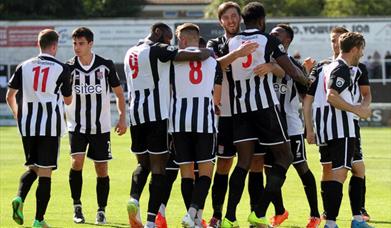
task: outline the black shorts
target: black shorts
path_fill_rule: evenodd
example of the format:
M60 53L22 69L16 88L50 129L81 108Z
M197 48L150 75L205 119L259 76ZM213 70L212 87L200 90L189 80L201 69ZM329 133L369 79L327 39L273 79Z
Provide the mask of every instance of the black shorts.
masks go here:
M163 154L168 152L168 141L167 124L167 120L163 120L161 121L157 121L145 123L138 125L132 126L130 127L131 137L132 142L131 147L132 152L136 154L142 154L146 153L155 154Z
M237 155L236 154L236 148L234 144L233 143L233 118L231 117L219 117L218 123L218 127L217 142L218 147L216 156L219 158L232 158Z
M25 161L26 159L25 165L28 166L33 165L42 168L48 168L57 169L57 163L60 145L60 137L42 136L23 136L22 139L25 155Z
M296 135L290 136L290 141L291 151L294 159L293 160L292 164L294 165L303 162L307 161L305 145L303 134L299 135Z
M96 162L102 162L107 161L112 159L111 146L110 136L110 132L103 133L99 134L87 134L75 132L69 132L69 138L71 149L71 155L81 154L85 154L87 152L87 157ZM88 152L87 150L88 145Z
M194 162L199 163L211 161L215 160L215 148L216 140L215 134L211 133L202 133L182 132L177 133L172 133L173 137L175 152L175 162L180 165Z
M275 106L268 108L246 113L238 114L233 116L234 120L234 143L245 141L258 140L260 144L265 145L275 145L287 142L289 139L286 132L286 123L282 120L281 115Z
M355 130L356 135L355 142L355 151L353 157L353 163L358 162L364 161L363 160L363 156L362 152L361 141L360 128L358 120L354 120Z
M177 170L179 169L179 165L175 163L175 152L173 143L173 139L171 134L168 134L168 148L170 155L169 153L169 158L167 162L166 169L167 170Z
M330 164L332 163L331 158L331 156L329 152L327 144L321 144L323 145L319 145L318 149L319 149L320 156L320 160L321 164Z
M352 168L352 164L353 156L355 149L355 138L341 138L339 139L334 139L327 142L328 151L329 151L331 159L332 165L332 169L346 168L350 170Z

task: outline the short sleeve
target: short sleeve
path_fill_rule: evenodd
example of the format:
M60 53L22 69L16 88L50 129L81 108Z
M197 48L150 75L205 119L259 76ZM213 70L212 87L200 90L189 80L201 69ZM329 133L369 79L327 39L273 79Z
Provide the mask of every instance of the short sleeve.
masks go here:
M368 72L367 68L365 64L360 63L358 67L361 72L361 74L358 81L358 85L361 86L368 86L370 85L368 76Z
M158 43L155 47L157 47L152 49L158 53L156 53L159 60L163 62L166 62L174 60L178 52L178 49L175 47L170 45Z
M278 39L273 36L267 36L268 40L267 46L268 45L269 45L272 55L273 58L275 59L283 55L286 55L286 51L284 47Z
M340 93L350 86L350 79L351 81L350 75L350 71L348 66L344 65L339 65L331 72L328 87L329 89L333 89Z
M315 96L316 91L318 83L319 83L319 73L321 70L322 69L318 67L314 67L310 73L310 79L313 81L309 88L308 87L307 93L308 95Z
M16 69L15 73L11 76L11 78L8 83L8 87L14 89L18 90L21 89L22 85L22 68L20 64Z
M115 87L120 86L120 81L116 70L114 64L112 60L108 60L108 69L109 67L108 81L109 85L114 88Z
M216 61L217 64L216 65L215 81L215 84L220 85L222 84L223 76L223 75L220 64L218 64L220 63Z
M72 95L72 81L70 71L68 66L67 65L63 65L63 71L61 75L60 76L61 92L64 97L68 97Z

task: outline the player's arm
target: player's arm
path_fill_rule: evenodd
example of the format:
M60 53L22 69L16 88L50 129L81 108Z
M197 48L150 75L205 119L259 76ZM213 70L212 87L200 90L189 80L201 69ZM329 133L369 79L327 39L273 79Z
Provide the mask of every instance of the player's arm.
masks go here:
M6 96L6 99L7 103L11 110L15 119L17 119L18 112L18 108L16 100L16 95L18 90L12 88L8 88Z
M116 123L115 131L118 135L122 135L126 133L127 129L126 118L126 103L123 90L121 86L120 81L113 63L110 59L108 62L109 71L108 80L109 84L113 91L116 97L116 101L117 109L119 115L119 119L117 125Z
M258 43L251 41L246 41L238 47L238 48L219 58L216 60L219 62L222 69L223 70L227 69L228 66L235 60L240 57L244 57L250 54L255 51L258 46L259 46Z
M72 77L70 73L69 67L68 65L64 65L63 67L63 71L59 78L59 82L57 82L61 84L61 93L63 96L64 102L66 105L70 105L72 102Z
M314 144L316 143L316 139L314 130L312 112L312 104L314 100L314 97L310 95L306 94L308 95L304 96L303 103L303 112L305 125L306 131L306 138L308 143L310 144Z
M368 76L368 72L366 67L365 64L360 63L359 66L359 68L362 74L361 75L358 81L361 97L361 105L368 107L369 107L372 101L372 97L371 93L369 80Z
M255 66L253 71L256 75L261 76L262 76L271 72L276 76L281 78L285 76L285 72L277 63L273 62L268 62L270 63L265 63Z
M215 106L216 114L219 115L220 115L220 111L219 107L221 104L222 85L223 75L221 68L218 62L217 63L216 65L215 76L214 92L213 97Z
M176 55L174 60L177 61L201 61L205 60L211 56L215 55L214 54L210 49L204 48L200 48L199 50L195 51L193 51L179 50Z
M305 86L309 86L311 82L305 75L303 71L296 67L290 60L287 55L282 55L276 58L275 58L277 62L282 68L292 79Z

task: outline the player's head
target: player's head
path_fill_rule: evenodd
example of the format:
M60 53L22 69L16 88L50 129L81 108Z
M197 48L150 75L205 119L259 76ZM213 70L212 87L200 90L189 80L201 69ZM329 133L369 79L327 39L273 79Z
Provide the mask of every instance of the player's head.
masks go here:
M79 27L72 31L73 48L76 55L80 57L81 56L85 56L90 54L92 49L94 36L92 31L88 28L84 27Z
M171 40L173 37L173 35L171 29L167 24L159 22L152 25L151 29L151 33L149 39L153 41L154 42L158 42L168 44L170 44Z
M270 33L270 35L274 36L278 39L280 40L280 41L284 46L286 48L289 46L292 41L294 37L294 32L292 28L287 24L279 24L275 27L274 27Z
M207 43L205 39L201 36L199 38L199 47L202 48L206 48Z
M240 7L237 3L230 1L220 4L217 11L220 24L223 28L224 29L229 38L239 32L241 17Z
M55 55L57 51L59 35L58 34L55 30L51 29L45 29L41 31L40 31L38 35L38 44L40 49L42 53L48 53L54 56L56 56Z
M260 2L251 2L244 6L244 7L242 11L242 15L246 28L250 27L255 28L257 28L263 32L264 32L266 26L265 25L265 16L266 16L264 7L263 6Z
M199 45L199 27L196 25L192 23L185 23L177 27L176 31L176 35L179 41L179 48L183 48L182 49L190 46L194 46L198 47Z
M336 27L335 27L331 30L330 35L331 45L334 56L334 57L338 56L340 52L339 43L338 41L341 34L343 34L349 32L346 28L338 26Z
M339 38L339 43L340 49L342 54L347 54L351 55L352 65L358 65L360 59L363 55L363 51L365 46L365 40L362 34L361 33L353 32L349 32L342 34Z

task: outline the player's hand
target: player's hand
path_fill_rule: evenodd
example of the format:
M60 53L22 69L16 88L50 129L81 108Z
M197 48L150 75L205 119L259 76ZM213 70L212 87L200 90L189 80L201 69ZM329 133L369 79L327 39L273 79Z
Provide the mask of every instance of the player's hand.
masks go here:
M267 74L273 71L274 67L275 66L271 63L263 63L265 64L260 64L254 67L253 71L256 75L263 76L266 74Z
M316 62L313 58L309 57L305 59L303 63L303 67L304 67L307 73L312 71L310 70L315 66Z
M371 116L372 112L371 108L369 106L359 105L358 107L357 105L357 109L356 113L360 118L365 119L369 118Z
M219 116L220 116L221 113L220 106L218 105L213 106L215 107L215 114Z
M314 132L315 131L307 131L306 134L306 139L308 144L316 144L316 136Z
M115 128L115 131L118 135L122 136L121 135L125 134L127 130L127 126L125 118L120 118L120 119L117 124Z
M257 42L253 41L246 41L240 45L240 47L235 50L237 54L237 57L244 57L254 52L259 46L259 44Z

